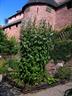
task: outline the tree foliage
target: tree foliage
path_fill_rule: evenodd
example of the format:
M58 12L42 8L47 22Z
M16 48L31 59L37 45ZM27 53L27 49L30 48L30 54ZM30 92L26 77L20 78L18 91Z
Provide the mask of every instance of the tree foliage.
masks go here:
M4 32L5 31L0 30L0 54L3 55L9 55L16 54L18 51L18 44L15 38L12 37L11 39L8 39Z

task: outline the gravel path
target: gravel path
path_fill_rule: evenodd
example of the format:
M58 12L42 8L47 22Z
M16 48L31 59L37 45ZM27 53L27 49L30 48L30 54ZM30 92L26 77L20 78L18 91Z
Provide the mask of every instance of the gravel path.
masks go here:
M72 82L68 83L64 85L60 85L50 88L34 93L30 93L32 94L28 93L30 94L22 94L19 96L64 96L64 92L69 89L72 88Z

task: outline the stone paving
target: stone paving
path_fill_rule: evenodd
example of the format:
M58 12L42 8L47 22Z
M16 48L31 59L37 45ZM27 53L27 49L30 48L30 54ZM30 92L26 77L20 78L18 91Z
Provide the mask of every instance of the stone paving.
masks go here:
M64 96L64 92L67 90L72 88L72 82L68 83L64 85L60 85L50 88L44 90L34 93L22 94L19 96Z

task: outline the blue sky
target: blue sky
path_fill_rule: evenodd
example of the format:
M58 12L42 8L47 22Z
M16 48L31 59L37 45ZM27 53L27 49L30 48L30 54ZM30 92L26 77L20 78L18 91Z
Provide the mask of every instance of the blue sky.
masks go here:
M15 13L16 13L16 11L21 9L27 2L29 0L0 0L0 25L4 25L4 20Z

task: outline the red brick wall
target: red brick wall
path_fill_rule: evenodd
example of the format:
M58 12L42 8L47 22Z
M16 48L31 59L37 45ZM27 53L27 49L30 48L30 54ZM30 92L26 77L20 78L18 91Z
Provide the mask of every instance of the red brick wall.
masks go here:
M56 11L56 18L55 25L55 29L59 29L58 30L62 28L65 28L63 27L71 24L72 24L72 8L68 9L67 7L64 7Z
M16 28L16 25L9 27L11 28L6 28L5 31L8 37L9 38L13 37L12 36L16 38L18 40L19 40L20 34L20 23Z

